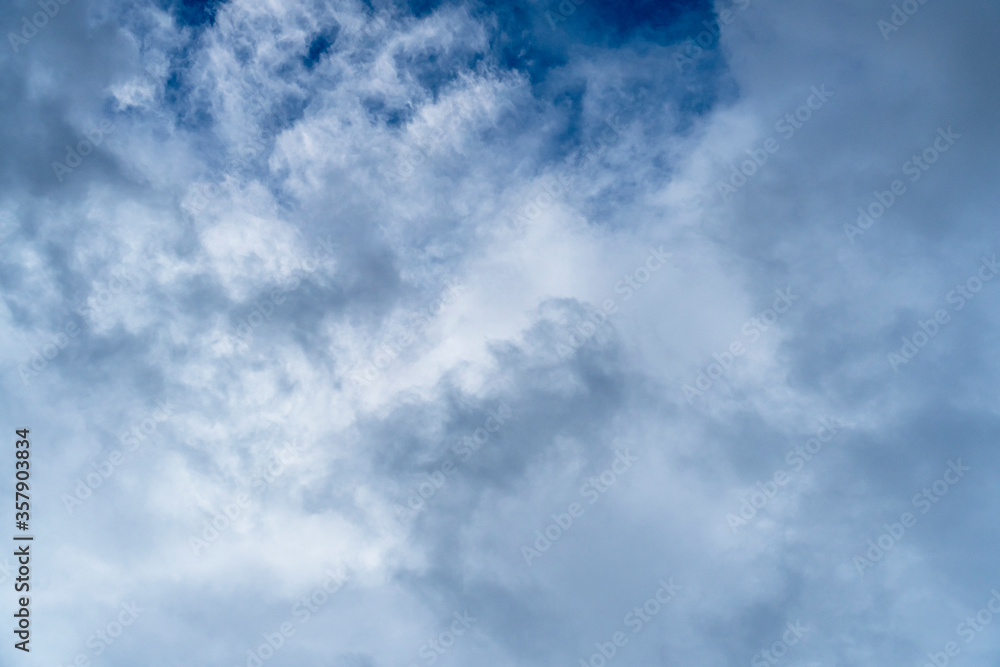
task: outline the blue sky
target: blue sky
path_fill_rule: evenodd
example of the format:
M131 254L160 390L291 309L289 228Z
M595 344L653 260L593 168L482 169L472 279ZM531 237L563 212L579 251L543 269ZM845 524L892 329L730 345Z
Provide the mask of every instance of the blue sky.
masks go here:
M628 665L995 665L1000 649L996 566L997 297L998 6L985 0L881 2L426 2L44 0L3 4L0 56L0 295L3 425L32 432L33 636L30 656L4 645L2 665L294 665L342 667ZM0 558L0 587L13 607L13 557Z

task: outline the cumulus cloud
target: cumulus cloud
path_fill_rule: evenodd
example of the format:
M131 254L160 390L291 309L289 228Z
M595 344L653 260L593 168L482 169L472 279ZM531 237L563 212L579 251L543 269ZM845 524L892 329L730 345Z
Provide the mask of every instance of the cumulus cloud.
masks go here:
M993 595L989 440L995 431L995 181L995 7L988 3L832 3L576 2L445 3L52 1L3 7L0 239L3 384L8 430L31 428L33 529L32 660L47 664L171 665L680 664L925 664L951 643L984 664L999 644L984 620L963 626Z

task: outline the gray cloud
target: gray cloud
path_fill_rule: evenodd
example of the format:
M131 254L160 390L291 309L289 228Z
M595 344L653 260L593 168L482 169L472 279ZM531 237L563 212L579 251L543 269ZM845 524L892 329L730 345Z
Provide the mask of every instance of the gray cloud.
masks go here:
M25 42L1 47L0 275L6 427L32 429L34 661L47 664L185 664L420 665L433 664L660 664L923 664L955 641L962 659L988 663L1000 645L991 628L955 630L991 600L996 413L994 283L957 298L996 251L996 13L989 2L925 3L889 34L893 3L745 3L652 9L588 0L552 29L543 4L390 6L343 3L217 3L200 15L174 5L69 1ZM636 614L666 580L681 589L634 633ZM19 31L40 5L19 1L0 10L3 31ZM961 136L925 170L913 162L949 128ZM345 579L302 623L301 606L328 582L332 571ZM144 608L113 642L90 639L114 628L124 603ZM832 94L790 133L784 125L818 89ZM840 428L810 459L796 458L830 419ZM933 484L959 459L970 469L940 497ZM719 193L748 159L752 173L733 192ZM799 297L778 315L774 291L790 289ZM873 217L861 234L849 234L860 208ZM886 533L893 539L877 560L865 554ZM747 503L754 511L735 531L729 518ZM202 550L190 546L209 526L219 534ZM626 450L636 461L620 474L613 466ZM169 419L151 418L159 400L171 406ZM457 633L456 613L477 619ZM653 271L651 252L670 257ZM521 546L540 550L528 565ZM133 452L127 433L145 437Z

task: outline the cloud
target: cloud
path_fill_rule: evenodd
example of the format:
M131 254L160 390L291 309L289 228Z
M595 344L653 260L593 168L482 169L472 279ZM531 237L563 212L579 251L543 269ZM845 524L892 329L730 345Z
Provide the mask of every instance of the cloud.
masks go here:
M996 431L993 284L981 277L996 252L995 7L979 0L960 6L926 2L885 39L893 5L847 4L527 2L495 3L120 3L63 3L25 38L39 3L17 2L0 10L0 24L19 38L1 48L0 275L6 424L31 429L33 522L39 546L33 569L34 653L53 665L87 659L106 664L552 664L921 663L956 639L954 627L993 596L990 436ZM988 661L998 645L986 626L961 651ZM925 487L937 502L896 537L904 512L919 513ZM934 486L952 460L969 467L960 483ZM144 609L119 636L113 623L130 603ZM650 612L664 582L677 582L677 595ZM818 430L833 422L837 433L814 452Z

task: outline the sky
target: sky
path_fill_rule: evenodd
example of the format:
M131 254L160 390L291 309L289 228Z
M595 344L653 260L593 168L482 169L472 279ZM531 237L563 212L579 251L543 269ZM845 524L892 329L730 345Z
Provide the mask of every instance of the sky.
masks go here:
M16 429L30 429L30 653L7 630L0 665L304 667L789 665L994 666L1000 657L997 490L998 378L998 193L1000 6L987 0L650 2L642 0L370 0L11 0L0 7L0 395L7 456L0 488L13 497ZM0 557L3 609L15 613L17 564L12 545Z

